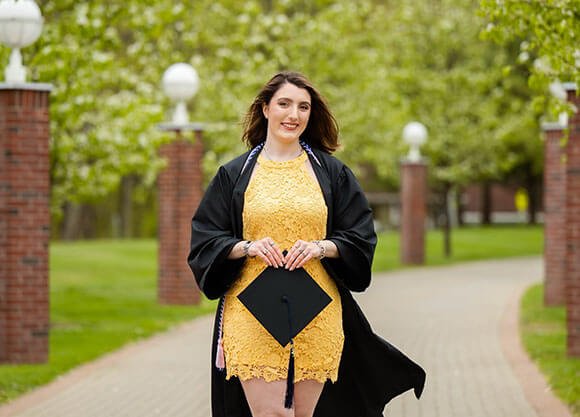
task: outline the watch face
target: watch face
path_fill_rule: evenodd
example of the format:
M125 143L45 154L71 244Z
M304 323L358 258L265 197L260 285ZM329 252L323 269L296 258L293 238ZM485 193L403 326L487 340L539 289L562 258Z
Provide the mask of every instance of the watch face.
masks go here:
M248 254L249 246L254 242L252 241L247 241L243 246L243 250L244 256L249 257L249 252Z

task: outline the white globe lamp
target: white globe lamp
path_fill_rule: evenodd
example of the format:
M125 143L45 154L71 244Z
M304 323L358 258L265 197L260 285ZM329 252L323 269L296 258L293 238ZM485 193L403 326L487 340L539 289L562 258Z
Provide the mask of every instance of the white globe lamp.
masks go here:
M424 125L418 122L414 121L409 123L404 127L403 132L403 139L410 147L409 153L407 157L408 161L413 162L418 162L421 160L420 147L426 142L427 138L427 131Z
M199 88L200 83L198 75L196 71L191 65L184 63L177 63L170 66L165 72L162 78L162 85L165 93L171 100L176 102L176 107L174 113L172 122L177 125L184 125L189 123L188 113L187 112L186 101L191 99L195 95Z
M5 74L6 82L11 84L18 83L24 83L26 80L26 70L22 63L22 59L20 49L34 43L40 35L43 24L43 18L40 10L37 4L32 0L0 0L0 42L13 49L8 67L5 70Z

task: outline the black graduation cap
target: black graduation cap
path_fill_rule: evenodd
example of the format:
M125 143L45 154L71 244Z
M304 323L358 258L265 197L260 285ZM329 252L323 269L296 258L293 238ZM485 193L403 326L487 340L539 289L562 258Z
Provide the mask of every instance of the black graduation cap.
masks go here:
M291 271L281 267L277 269L269 265L263 272L238 295L239 299L254 316L277 341L283 347L291 343L289 366L288 383L285 406L291 408L293 392L294 366L294 359L293 338L305 328L332 300L329 296L303 268L297 268Z
M269 266L250 284L238 295L239 299L272 336L273 336L283 348L301 331L331 302L331 298L312 278L303 268L298 268L291 271L284 268L276 268Z

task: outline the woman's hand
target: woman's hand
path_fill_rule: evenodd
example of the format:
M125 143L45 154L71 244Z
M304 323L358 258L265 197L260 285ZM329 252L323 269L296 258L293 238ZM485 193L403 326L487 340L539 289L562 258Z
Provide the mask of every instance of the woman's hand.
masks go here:
M266 236L265 238L252 242L248 249L248 255L252 257L258 256L264 260L269 266L274 266L275 268L282 267L283 263L284 257L281 251L272 238Z
M297 240L296 242L288 252L284 260L286 265L285 267L291 271L297 268L301 267L308 261L313 258L317 258L321 256L322 250L316 243L302 240Z

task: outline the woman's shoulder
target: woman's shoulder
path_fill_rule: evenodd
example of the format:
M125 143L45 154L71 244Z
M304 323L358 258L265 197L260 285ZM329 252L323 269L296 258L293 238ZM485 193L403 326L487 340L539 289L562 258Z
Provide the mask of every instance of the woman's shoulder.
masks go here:
M225 172L233 181L240 174L241 170L247 159L251 150L248 150L227 162L223 164L219 167L218 172L221 171Z
M319 158L323 159L326 164L334 166L341 167L345 165L345 163L335 156L334 155L316 148L311 148L315 155Z
M342 173L343 175L344 170L348 168L346 164L341 160L335 156L329 153L316 148L311 148L314 154L320 163L321 166L329 173L330 177L334 179L338 178Z

